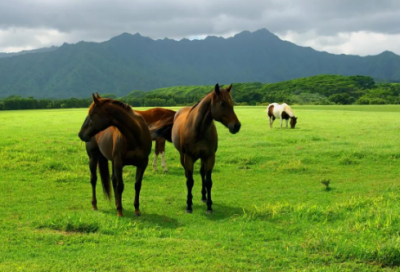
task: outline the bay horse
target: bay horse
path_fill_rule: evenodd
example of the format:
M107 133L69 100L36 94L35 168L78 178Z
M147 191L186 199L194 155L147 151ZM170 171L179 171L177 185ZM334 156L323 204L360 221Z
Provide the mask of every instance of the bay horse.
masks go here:
M144 119L149 126L151 126L157 122L162 119L166 119L172 122L176 112L172 110L157 107L150 109L144 111L134 110L134 112L140 114ZM154 171L157 171L157 163L158 155L161 154L161 164L164 172L168 171L166 167L165 158L165 139L161 137L158 137L152 140L156 141L155 142L155 146L154 157L152 165Z
M232 84L225 89L220 88L216 83L214 90L204 97L202 100L192 107L186 107L181 109L177 112L173 123L165 125L162 120L155 126L150 129L153 135L160 136L172 142L180 154L180 161L185 170L187 193L187 204L186 213L192 213L192 189L194 184L193 173L194 164L199 158L201 161L200 175L202 180L202 201L207 203L207 213L212 213L212 200L211 195L212 181L211 177L213 168L215 163L215 155L218 145L218 136L214 121L215 120L222 123L233 134L239 132L241 125L234 111L234 103L230 92L232 87Z
M280 104L276 103L272 103L271 105L270 103L267 109L267 114L269 118L270 129L271 128L272 128L273 123L276 118L280 119L280 127L282 130L282 124L283 120L286 120L286 128L288 128L288 121L290 118L290 125L292 129L294 129L297 122L297 118L294 114L291 108L285 103Z
M86 148L89 159L89 166L91 174L92 196L92 209L97 211L96 186L97 178L96 173L96 169L98 165L105 196L110 198L110 178L108 166L108 160L112 162L112 182L114 190L116 207L118 216L123 216L122 195L124 189L123 176L122 174L124 165L131 165L136 166L136 175L134 204L136 217L140 215L139 204L139 198L143 175L148 164L149 156L151 151L152 141L149 129L145 121L141 115L134 113L130 106L120 101L107 98L102 98L98 95L92 94L93 102L90 106L88 111L88 115L85 120L78 135L81 140L86 142Z

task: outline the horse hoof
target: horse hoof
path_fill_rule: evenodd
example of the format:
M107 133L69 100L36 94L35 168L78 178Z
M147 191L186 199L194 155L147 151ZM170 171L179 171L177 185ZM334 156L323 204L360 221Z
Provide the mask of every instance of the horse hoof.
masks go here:
M117 215L119 217L123 217L123 213L122 212L118 212Z
M202 199L202 201L201 199L202 203L206 203L206 199Z
M190 210L186 209L186 213L190 213L190 215L193 211L194 210Z
M94 211L97 211L98 209L98 208L94 206L95 207L92 207L93 212Z
M206 214L212 214L213 212L213 210L208 210L207 209Z
M164 173L167 173L168 171L169 170L164 170Z
M138 217L141 216L141 212L139 211L135 211L134 215L136 216L134 217Z

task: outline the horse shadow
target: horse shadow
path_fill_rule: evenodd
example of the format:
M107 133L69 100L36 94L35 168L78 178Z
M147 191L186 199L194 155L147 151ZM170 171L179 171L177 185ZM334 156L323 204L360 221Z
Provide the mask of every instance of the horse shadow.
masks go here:
M181 224L179 223L177 219L163 215L159 214L144 213L143 212L141 216L136 216L134 212L135 211L127 210L123 210L124 216L119 218L122 220L131 222L133 218L133 220L141 223L145 226L152 227L157 226L162 228L171 229L175 229L181 227ZM105 214L109 214L111 216L116 216L116 211L112 210L107 210L109 211L104 211Z
M161 172L163 171L154 172L155 174L162 175L168 175L180 177L182 178L182 180L186 181L185 175L185 171L183 167L170 167L169 169L168 167L168 172ZM195 167L195 171L193 177L194 178L196 182L197 180L201 182L200 172L200 167L196 168ZM215 173L217 173L221 171L217 168L214 168L212 172Z
M214 221L224 220L230 218L243 216L244 214L243 208L239 207L234 207L222 204L217 203L213 203L213 213L209 214L206 213L206 204L197 204L193 203L193 213L201 213L203 217L209 220Z

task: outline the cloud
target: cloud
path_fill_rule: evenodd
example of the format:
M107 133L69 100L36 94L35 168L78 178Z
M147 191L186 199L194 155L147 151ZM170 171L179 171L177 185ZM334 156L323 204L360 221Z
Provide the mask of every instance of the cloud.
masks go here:
M97 42L107 40L124 32L133 33L138 32L155 40L166 37L176 39L213 35L226 37L245 30L255 31L262 28L266 28L280 37L290 40L300 45L311 46L318 50L324 50L335 53L374 54L388 49L400 54L400 46L398 36L400 32L400 1L396 0L301 0L249 0L245 1L219 0L188 1L184 0L138 0L134 1L122 0L107 1L103 0L35 0L15 0L11 1L0 1L0 52L60 45L64 42L73 43L83 40Z

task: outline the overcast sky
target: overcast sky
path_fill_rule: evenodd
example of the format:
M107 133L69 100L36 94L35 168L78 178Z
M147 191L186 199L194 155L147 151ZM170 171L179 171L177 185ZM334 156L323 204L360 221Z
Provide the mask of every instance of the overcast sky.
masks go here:
M400 54L400 0L247 0L243 1L227 0L109 0L0 0L0 52L11 52L60 45L64 42L73 43L84 41L102 42L125 32L133 34L138 32L143 36L158 39L166 37L178 40L185 37L190 39L203 38L208 35L229 37L244 30L254 31L264 27L281 38L303 46L310 46L317 50L338 54L375 55L387 50Z

